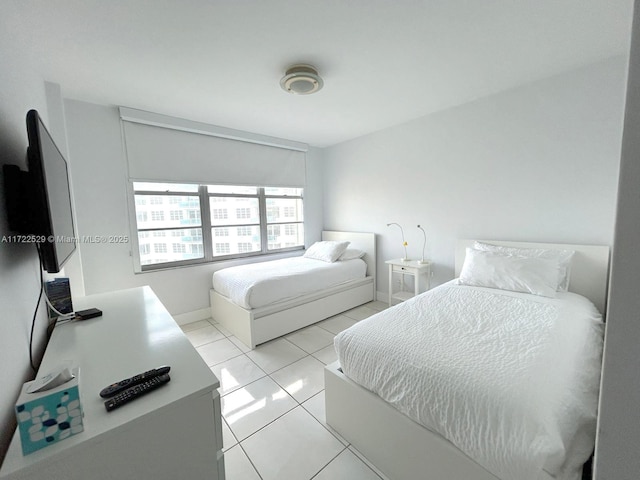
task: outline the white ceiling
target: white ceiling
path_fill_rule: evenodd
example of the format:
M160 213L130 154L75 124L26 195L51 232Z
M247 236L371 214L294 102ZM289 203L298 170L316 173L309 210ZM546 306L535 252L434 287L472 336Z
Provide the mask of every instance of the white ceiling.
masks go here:
M0 19L3 28L1 54L27 56L45 80L60 84L65 97L103 104L121 105L320 146L328 146L502 90L562 72L615 55L628 55L633 0L316 0L0 0ZM278 83L288 65L301 62L316 65L325 81L324 89L312 96L295 96L282 92Z

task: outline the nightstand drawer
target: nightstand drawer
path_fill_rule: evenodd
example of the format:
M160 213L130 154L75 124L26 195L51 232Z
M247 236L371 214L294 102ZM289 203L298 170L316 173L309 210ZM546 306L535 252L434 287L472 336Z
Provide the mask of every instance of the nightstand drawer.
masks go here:
M404 272L414 272L415 270L415 268L407 267L409 266L392 265L392 271L395 272L403 273Z

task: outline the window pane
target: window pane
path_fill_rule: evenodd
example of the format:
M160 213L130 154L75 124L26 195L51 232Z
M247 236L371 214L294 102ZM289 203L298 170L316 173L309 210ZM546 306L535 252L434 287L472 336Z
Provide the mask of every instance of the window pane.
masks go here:
M151 195L139 195L135 195L137 225L138 229L144 229L167 228L189 226L200 226L201 224L199 196Z
M301 197L303 192L303 188L290 188L286 187L282 188L278 187L265 187L265 195L294 196Z
M270 225L268 227L268 249L271 250L301 246L304 244L304 225L300 223L292 224Z
M209 193L239 194L257 195L257 187L249 186L242 186L220 185L208 185L207 189Z
M196 229L172 230L164 230L152 231L150 237L147 232L140 232L138 237L141 265L147 265L203 258L202 228L194 228Z
M147 191L170 192L189 192L189 193L198 191L198 185L190 184L164 183L137 182L133 182L134 190L137 191Z
M212 226L248 224L259 224L259 205L258 198L230 197L210 197L211 222ZM224 202L220 200L224 198Z
M301 199L266 198L267 222L271 223L284 222L294 222L303 221L303 204Z
M218 227L212 229L213 248L214 256L230 255L239 253L260 252L261 250L260 226L239 226L237 227Z

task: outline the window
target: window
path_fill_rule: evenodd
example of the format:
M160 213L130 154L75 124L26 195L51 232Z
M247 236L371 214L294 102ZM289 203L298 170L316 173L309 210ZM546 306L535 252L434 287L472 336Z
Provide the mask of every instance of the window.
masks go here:
M268 238L269 242L274 242L278 237L279 239L280 235L281 230L279 225L269 225L268 228Z
M280 215L280 211L279 207L275 206L270 206L268 207L267 208L267 219L271 221L277 219Z
M253 247L251 243L241 242L240 241L237 245L239 253L240 252L251 252Z
M304 241L304 233L303 212L302 189L292 188L265 188L265 200L267 215L268 243L268 250L273 251L290 248L296 245L303 245Z
M230 253L230 244L228 243L216 243L215 246L215 254L222 255Z
M212 219L218 220L223 219L227 219L228 217L227 209L212 209Z
M143 245L143 239L150 236L155 239L149 251L140 250L140 265L143 270L156 265L171 265L196 261L204 259L204 253L202 233L202 225L200 217L200 196L197 185L145 183L134 182L134 188L138 239L139 245ZM149 217L145 208L150 210ZM152 210L147 205L153 205Z
M182 220L183 218L183 212L180 210L171 210L170 213L170 220Z
M139 263L142 270L192 264L252 255L260 255L283 250L302 249L304 244L303 200L301 188L289 188L219 185L209 185L133 182L134 199L139 247ZM143 238L154 237L155 242L143 248Z
M236 211L236 218L239 219L249 219L252 217L250 208L237 208Z
M201 218L199 210L193 210L191 209L187 211L188 215L189 222L190 224L195 223L200 223Z

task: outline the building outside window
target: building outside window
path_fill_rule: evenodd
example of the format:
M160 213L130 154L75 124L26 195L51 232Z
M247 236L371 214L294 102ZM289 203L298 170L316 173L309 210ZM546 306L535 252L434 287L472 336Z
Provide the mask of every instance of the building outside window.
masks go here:
M228 243L216 243L215 246L215 253L220 255L229 254L230 252L230 244Z
M251 243L247 243L239 242L237 245L239 253L240 252L251 252L252 248L252 244Z
M227 209L226 209L215 208L211 210L212 212L212 218L218 220L227 219L228 217L228 213Z
M186 245L181 243L173 243L172 245L172 249L173 253L185 253L186 251Z

